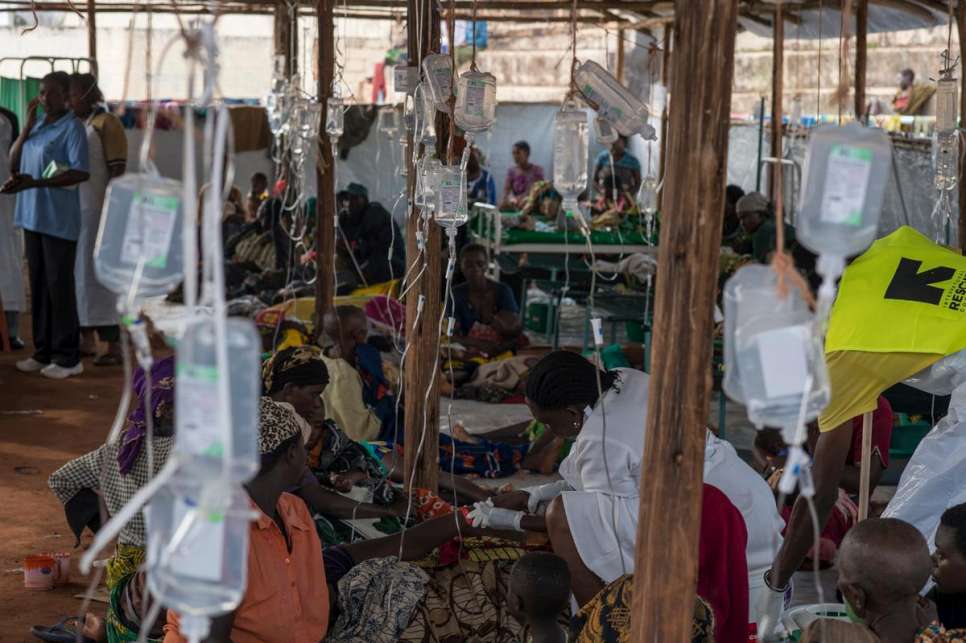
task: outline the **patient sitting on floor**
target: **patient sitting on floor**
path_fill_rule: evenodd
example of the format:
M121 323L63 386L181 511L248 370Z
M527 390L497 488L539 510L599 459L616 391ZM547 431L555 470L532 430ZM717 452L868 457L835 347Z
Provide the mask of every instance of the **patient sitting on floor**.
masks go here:
M531 552L520 558L514 565L511 573L508 598L508 609L517 621L529 630L529 640L533 643L564 643L567 639L567 633L559 626L558 619L569 604L571 579L567 563L557 555L546 552Z
M935 606L918 595L931 575L932 565L928 545L918 530L908 523L897 519L868 519L855 526L843 540L837 559L839 575L838 586L848 610L862 625L852 624L853 633L848 640L867 640L871 632L877 640L900 643L913 642L928 631L936 619ZM818 620L807 629L803 641L824 641L823 620Z

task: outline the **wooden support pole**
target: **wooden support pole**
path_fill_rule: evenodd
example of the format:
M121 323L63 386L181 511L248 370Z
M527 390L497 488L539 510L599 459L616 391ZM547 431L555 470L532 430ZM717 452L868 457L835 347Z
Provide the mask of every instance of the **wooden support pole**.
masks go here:
M665 193L663 180L666 174L668 135L668 116L671 97L670 93L671 55L672 42L671 37L673 25L669 24L664 27L663 42L663 52L661 70L661 83L665 90L664 107L661 114L661 126L659 146L659 174L661 187L657 199L659 209L663 217L664 207L663 198Z
M966 165L960 158L958 185L960 186L959 197L958 241L962 253L966 255L966 191L963 187L966 183ZM963 54L963 46L966 41L966 2L960 1L957 5L956 19L960 52L961 58ZM961 83L960 94L960 115L959 124L961 128L966 127L966 72L961 61L960 70Z
M624 29L619 29L617 32L616 68L616 77L618 81L623 84L624 82L625 68L625 41L626 33Z
M414 487L436 490L438 482L439 398L437 343L439 339L439 319L441 308L441 228L432 221L424 222L420 209L411 206L406 226L407 273L416 282L406 285L410 290L406 297L406 326L407 353L403 370L405 443L404 448L404 479L408 490ZM437 3L432 0L407 0L407 19L408 57L411 65L421 65L422 57L440 49L440 19ZM407 178L408 194L413 195L416 171L411 154L407 154L408 171ZM448 124L436 117L436 130L441 150L447 138ZM424 235L425 251L420 251L418 235Z
M778 159L782 159L783 137L783 129L782 116L783 110L784 60L784 25L782 5L778 4L774 10L773 31L772 99L771 104L771 157ZM774 204L779 194L779 183L784 167L779 163L774 163L771 167L769 186L769 196Z
M866 119L866 88L868 51L867 46L868 24L868 0L856 0L855 77L855 99L854 106L856 119L864 123Z
M299 68L297 62L298 56L298 30L293 23L293 17L297 17L298 7L297 3L293 3L291 8L285 0L275 0L273 16L274 20L273 38L274 52L275 56L285 56L285 73L288 78ZM334 40L332 33L326 35L320 34L320 51L324 43L330 43ZM317 19L321 20L322 16L320 14Z
M658 261L651 372L635 561L631 640L637 642L677 642L691 640L692 612L697 577L705 435L710 402L713 317L724 204L738 0L675 0L674 59L671 94L674 99L668 134L667 215L662 217Z
M99 71L97 63L97 49L96 26L96 13L95 0L87 0L86 19L87 25L88 47L88 57L92 62L94 75L99 75Z
M870 486L871 463L873 420L873 412L863 413L862 424L863 431L861 444L862 448L860 463L860 483L858 517L859 521L867 519L869 515L870 499Z
M335 161L332 151L332 144L324 129L324 114L323 123L320 129L318 159L316 166L317 191L316 204L316 282L315 303L316 337L321 337L324 315L333 308L335 289L334 258L335 252L335 224L337 213L335 198ZM333 8L336 0L317 0L318 46L317 74L318 82L318 95L324 111L328 99L331 95L334 75L335 55Z

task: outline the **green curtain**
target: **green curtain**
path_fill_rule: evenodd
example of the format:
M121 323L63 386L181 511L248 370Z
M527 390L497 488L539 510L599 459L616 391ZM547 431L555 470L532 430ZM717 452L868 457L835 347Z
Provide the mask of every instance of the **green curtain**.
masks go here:
M39 94L41 81L39 78L26 78L22 80L4 77L0 77L0 105L16 114L21 128L25 125L27 113L27 106L30 100Z

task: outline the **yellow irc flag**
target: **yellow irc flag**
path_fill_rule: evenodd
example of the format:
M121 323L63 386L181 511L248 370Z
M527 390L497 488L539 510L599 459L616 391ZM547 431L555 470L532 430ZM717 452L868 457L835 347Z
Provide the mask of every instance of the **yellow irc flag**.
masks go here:
M851 351L950 354L966 347L966 258L929 240L911 227L904 226L876 242L846 269L839 287L839 294L831 313L825 348L826 352Z

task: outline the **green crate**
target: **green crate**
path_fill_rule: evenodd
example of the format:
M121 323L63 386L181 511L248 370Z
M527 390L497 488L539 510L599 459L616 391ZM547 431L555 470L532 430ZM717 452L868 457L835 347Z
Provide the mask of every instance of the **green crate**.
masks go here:
M904 414L898 414L898 421L893 430L890 447L890 458L909 458L915 451L919 443L932 428L928 422L919 421L914 423Z

